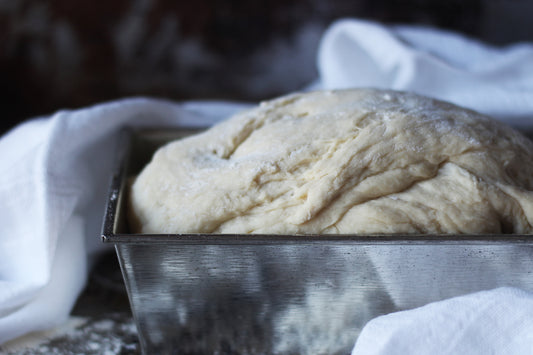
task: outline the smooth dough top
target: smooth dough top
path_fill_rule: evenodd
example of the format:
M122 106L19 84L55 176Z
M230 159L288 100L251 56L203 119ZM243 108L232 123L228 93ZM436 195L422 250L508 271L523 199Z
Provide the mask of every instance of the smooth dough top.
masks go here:
M172 142L161 148L132 184L130 206L134 231L140 233L264 233L287 234L331 233L342 234L419 233L531 233L533 229L533 143L516 131L483 115L443 102L408 93L366 89L354 89L293 94L263 103L257 107L238 114L200 134Z

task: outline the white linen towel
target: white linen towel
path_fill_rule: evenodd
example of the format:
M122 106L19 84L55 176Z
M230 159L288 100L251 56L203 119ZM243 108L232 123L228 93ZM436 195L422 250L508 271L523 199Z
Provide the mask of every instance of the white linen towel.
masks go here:
M395 354L409 355L428 354L438 355L443 354L464 354L471 355L502 354L524 355L533 353L533 294L514 288L500 288L488 291L483 291L434 303L412 310L394 313L371 320L365 327L359 337L351 355L372 355Z
M104 247L99 238L108 185L114 159L115 144L120 129L129 126L208 126L244 107L237 104L210 102L193 102L180 105L164 101L139 98L113 102L73 111L61 111L48 118L32 120L17 127L0 139L0 344L28 332L46 329L64 322L84 285L87 275L87 259L90 254Z
M517 44L502 48L493 47L455 33L420 27L408 26L387 27L373 22L346 19L336 22L327 30L322 39L318 55L319 81L318 87L328 89L354 87L371 87L411 91L427 96L452 102L506 121L508 124L522 128L531 128L533 124L533 44Z

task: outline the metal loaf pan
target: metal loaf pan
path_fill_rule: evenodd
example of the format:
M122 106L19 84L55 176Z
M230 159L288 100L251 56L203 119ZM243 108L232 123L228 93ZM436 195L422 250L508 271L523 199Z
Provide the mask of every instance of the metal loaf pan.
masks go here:
M502 286L512 286L533 291L533 236L527 235L235 235L205 234L145 235L129 233L126 218L128 180L146 164L157 147L171 139L190 134L191 130L129 132L120 147L119 162L112 180L102 234L103 241L115 245L144 354L348 354L364 324L374 317L395 311L408 309L451 297Z

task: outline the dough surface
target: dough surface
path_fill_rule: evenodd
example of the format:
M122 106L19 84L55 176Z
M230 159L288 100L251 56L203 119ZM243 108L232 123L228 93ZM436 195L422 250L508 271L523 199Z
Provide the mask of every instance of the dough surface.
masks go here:
M172 142L159 149L131 186L130 197L135 233L337 233L341 234L410 233L531 233L533 229L533 143L516 131L483 115L443 102L408 93L367 89L354 89L293 94L262 103L257 107L238 114L200 134Z

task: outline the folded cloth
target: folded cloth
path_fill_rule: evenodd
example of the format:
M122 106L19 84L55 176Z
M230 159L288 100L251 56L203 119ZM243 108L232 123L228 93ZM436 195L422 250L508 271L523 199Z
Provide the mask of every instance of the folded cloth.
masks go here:
M435 355L444 354L533 354L533 294L514 288L499 288L489 291L483 291L434 303L412 310L394 313L371 320L365 327L359 337L351 355L401 354L406 355L431 354Z
M533 44L517 44L504 48L496 48L451 32L413 26L402 26L388 27L372 22L346 19L334 23L323 35L318 55L318 65L320 77L318 87L328 89L352 87L371 87L411 91L427 96L448 101L489 115L505 121L511 125L523 128L532 128L533 122Z
M237 104L212 102L206 103L194 102L178 104L152 99L137 98L108 103L73 111L61 111L51 117L32 120L17 127L0 139L0 250L0 344L25 333L49 328L65 321L78 295L84 286L87 275L88 257L104 247L99 237L108 184L114 160L115 145L119 131L126 126L208 126L244 107Z

